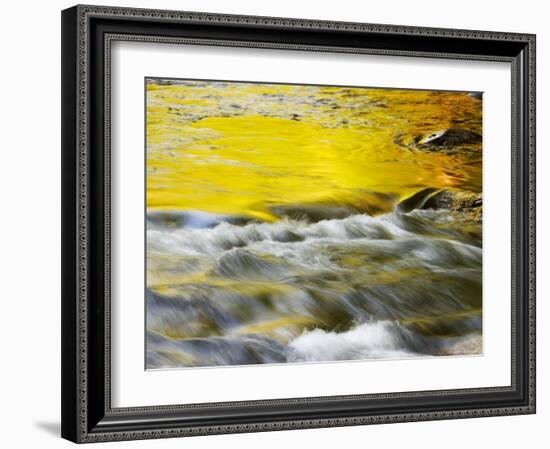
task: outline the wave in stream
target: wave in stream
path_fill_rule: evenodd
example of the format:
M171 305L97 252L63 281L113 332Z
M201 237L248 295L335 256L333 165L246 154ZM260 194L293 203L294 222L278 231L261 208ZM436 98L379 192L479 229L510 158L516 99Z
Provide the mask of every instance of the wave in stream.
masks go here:
M481 225L468 223L462 214L447 210L416 210L406 214L395 212L376 217L360 214L314 222L286 219L271 223L257 222L190 212L176 220L160 221L155 217L149 221L147 235L147 367L154 368L414 357L436 355L479 354L481 350Z

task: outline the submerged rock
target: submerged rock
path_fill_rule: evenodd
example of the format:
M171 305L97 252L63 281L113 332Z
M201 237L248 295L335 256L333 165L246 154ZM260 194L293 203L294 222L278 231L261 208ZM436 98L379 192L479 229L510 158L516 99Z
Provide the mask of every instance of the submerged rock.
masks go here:
M466 213L476 222L481 220L483 202L481 193L469 192L451 189L443 189L427 188L418 192L402 201L397 205L396 210L401 213L408 213L415 209L443 209Z
M424 203L423 208L440 209L446 209L462 211L470 211L482 207L482 197L481 193L466 192L446 190L442 190L433 195Z
M435 194L441 191L435 188L427 188L420 191L400 202L397 206L397 211L403 213L407 213L415 209L421 209L430 198Z
M423 151L440 152L448 154L453 154L459 152L465 152L466 154L477 153L480 149L482 140L482 136L472 131L457 127L453 127L413 137L401 134L397 134L393 139L394 143L402 147L415 151Z
M477 143L481 142L482 139L480 135L474 132L460 128L450 128L433 132L425 136L419 138L416 142L419 147L429 147L433 148L440 147L450 147L458 145Z

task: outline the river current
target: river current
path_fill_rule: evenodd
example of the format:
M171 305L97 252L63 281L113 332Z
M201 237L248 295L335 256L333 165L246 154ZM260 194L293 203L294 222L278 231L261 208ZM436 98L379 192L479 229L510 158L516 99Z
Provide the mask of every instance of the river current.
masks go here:
M391 91L300 86L284 86L151 80L149 84L147 107L147 223L146 360L148 369L268 363L290 363L481 354L482 350L482 274L481 143L425 149L414 146L426 132L455 126L481 132L481 101L464 93Z
M320 361L480 353L481 344L481 260L480 235L464 229L462 216L448 211L418 210L408 214L393 212L376 217L358 214L311 223L285 218L273 223L233 224L221 217L200 213L187 213L188 226L165 227L153 218L147 230L149 271L162 273L164 284L147 291L148 367Z

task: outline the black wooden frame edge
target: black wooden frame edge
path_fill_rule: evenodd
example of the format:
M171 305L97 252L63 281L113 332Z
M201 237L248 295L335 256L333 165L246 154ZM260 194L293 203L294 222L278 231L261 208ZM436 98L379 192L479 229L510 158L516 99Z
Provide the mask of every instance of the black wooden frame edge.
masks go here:
M300 20L87 6L75 6L62 13L62 324L62 436L76 442L168 437L174 436L316 427L529 413L535 413L534 344L534 153L535 35L485 32ZM104 329L105 310L95 304L88 315L82 315L82 297L88 302L103 291L102 251L95 254L94 244L103 225L105 189L102 179L105 161L89 151L101 144L101 138L79 125L81 110L79 103L88 93L88 82L95 77L98 86L103 83L103 67L96 63L88 73L82 73L82 58L90 58L81 41L82 29L95 17L109 21L113 16L136 22L138 28L149 20L170 24L231 24L232 31L239 27L255 33L262 28L266 39L289 29L300 28L294 38L303 39L315 34L315 39L333 39L335 34L352 35L352 41L357 42L357 35L373 37L378 46L388 35L422 36L430 40L453 39L460 41L455 47L457 57L474 43L484 42L485 53L496 42L495 56L502 56L506 48L516 67L515 89L517 94L516 122L517 171L519 190L515 208L520 214L517 243L519 291L518 318L517 347L522 357L517 360L517 388L490 393L473 391L462 395L458 389L448 392L421 392L392 407L382 407L390 401L388 395L372 395L368 404L355 402L356 408L347 400L337 405L337 401L319 397L293 403L294 414L274 412L274 404L286 401L254 401L220 406L150 407L130 409L111 409L109 386L105 384L104 347L106 340ZM96 123L102 121L104 111L93 104L84 112ZM85 34L86 46L90 45L91 34ZM86 284L77 281L86 278ZM251 421L251 411L256 418ZM96 46L104 42L98 39Z
M78 265L76 260L77 178L77 141L76 137L77 123L77 75L77 33L76 24L77 8L64 10L62 15L61 44L62 59L61 84L62 97L61 124L62 165L61 200L62 207L61 228L62 239L61 270L61 349L62 356L61 377L61 435L72 441L78 441L78 420L77 405L78 387L76 374L78 361L77 354L77 332L76 328L77 314L77 277L76 270Z

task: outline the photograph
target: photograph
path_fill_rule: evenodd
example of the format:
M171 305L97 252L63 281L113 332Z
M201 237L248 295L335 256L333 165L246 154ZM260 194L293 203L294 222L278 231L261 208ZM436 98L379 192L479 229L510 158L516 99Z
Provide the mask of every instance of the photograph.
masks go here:
M482 92L423 90L366 86L345 86L145 77L145 186L145 366L146 370L241 365L474 356L483 355L482 249L483 245L483 149Z

